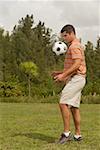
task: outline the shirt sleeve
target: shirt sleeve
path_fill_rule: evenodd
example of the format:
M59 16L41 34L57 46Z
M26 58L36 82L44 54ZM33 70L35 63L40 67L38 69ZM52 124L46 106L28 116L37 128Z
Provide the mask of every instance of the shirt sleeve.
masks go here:
M73 45L75 46L71 46L70 51L71 51L72 59L82 59L82 48L78 45Z

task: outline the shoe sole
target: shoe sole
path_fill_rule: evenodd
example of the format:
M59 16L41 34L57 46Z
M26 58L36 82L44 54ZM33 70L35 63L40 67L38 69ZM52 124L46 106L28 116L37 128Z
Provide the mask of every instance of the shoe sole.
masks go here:
M74 141L82 141L83 139L84 138L80 138L76 139L74 136Z

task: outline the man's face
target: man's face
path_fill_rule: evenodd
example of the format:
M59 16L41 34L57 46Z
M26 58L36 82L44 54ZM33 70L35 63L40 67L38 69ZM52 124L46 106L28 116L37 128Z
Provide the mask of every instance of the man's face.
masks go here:
M66 34L66 30L65 32L61 33L61 37L64 38L62 39L68 43L72 41L72 34L70 33L71 34L67 33Z

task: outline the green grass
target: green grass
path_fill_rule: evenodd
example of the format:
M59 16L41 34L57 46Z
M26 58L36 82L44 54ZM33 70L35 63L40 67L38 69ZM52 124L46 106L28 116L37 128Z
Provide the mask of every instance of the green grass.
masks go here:
M46 104L40 103L36 104L16 103L0 103L0 150L100 150L100 105L94 104L95 105L89 104L90 105L87 104L81 105L81 116L82 120L81 125L81 130L84 137L84 140L80 142L76 142L74 141L67 143L63 145L55 144L54 142L58 139L60 135L63 130L63 126L62 119L60 113L59 108L57 104ZM71 119L71 129L74 134L74 129L73 122Z

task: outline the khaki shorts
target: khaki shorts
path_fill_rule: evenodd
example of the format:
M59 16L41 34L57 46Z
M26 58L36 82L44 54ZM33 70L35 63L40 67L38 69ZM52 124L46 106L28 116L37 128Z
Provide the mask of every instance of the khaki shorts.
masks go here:
M79 109L81 97L81 92L85 84L85 77L84 77L80 75L76 75L72 77L66 84L63 90L62 91L60 101L61 104L68 104L69 106L78 107Z

